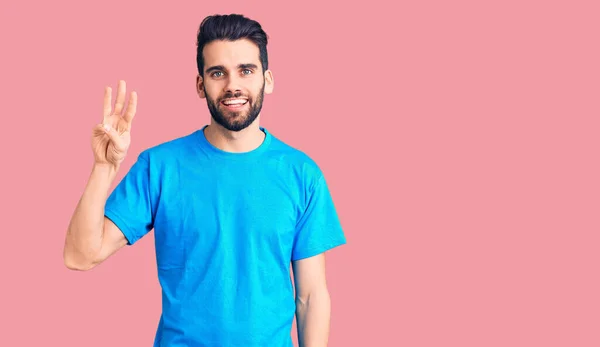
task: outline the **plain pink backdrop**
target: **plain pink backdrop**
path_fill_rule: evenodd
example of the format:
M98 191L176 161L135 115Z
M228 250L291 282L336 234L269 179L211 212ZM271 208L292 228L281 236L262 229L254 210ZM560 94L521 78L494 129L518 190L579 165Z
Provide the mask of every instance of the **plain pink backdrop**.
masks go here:
M261 123L275 135L313 157L326 174L349 244L328 253L328 284L332 296L331 347L362 346L600 346L599 216L600 34L598 1L478 1L348 2L171 2L167 5L143 1L100 1L4 1L0 7L1 63L1 195L0 290L2 346L151 346L160 313L160 289L156 276L152 232L134 247L123 249L91 272L71 272L63 265L62 250L67 225L88 178L93 160L90 144L91 128L101 120L103 88L123 78L140 95L130 153L117 180L121 179L141 150L191 132L210 121L206 103L195 94L195 34L201 19L210 14L238 12L260 21L269 35L270 66L275 76L275 93L266 96Z

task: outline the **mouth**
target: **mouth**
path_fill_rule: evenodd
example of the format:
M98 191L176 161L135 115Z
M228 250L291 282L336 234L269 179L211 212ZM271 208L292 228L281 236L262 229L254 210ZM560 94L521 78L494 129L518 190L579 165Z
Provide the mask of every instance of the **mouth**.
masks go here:
M248 104L248 99L240 98L234 98L232 99L226 99L221 101L220 104L222 105L229 110L238 110L244 107Z

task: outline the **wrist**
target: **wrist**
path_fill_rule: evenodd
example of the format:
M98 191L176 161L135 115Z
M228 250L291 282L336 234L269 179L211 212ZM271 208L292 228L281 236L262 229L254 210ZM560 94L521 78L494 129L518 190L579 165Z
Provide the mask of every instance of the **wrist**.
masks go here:
M111 178L115 176L120 166L121 165L116 165L108 163L99 163L95 162L93 166L92 171L94 173L96 173L110 176Z

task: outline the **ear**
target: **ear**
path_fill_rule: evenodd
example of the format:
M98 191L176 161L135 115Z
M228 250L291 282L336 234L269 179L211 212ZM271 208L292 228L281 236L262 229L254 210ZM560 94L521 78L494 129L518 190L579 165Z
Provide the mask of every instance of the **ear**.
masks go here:
M200 98L205 98L206 96L204 90L204 86L202 77L198 74L197 76L196 83L196 89L198 94Z
M264 90L265 94L271 94L273 91L274 86L274 82L273 75L271 70L267 70L265 73L265 86Z

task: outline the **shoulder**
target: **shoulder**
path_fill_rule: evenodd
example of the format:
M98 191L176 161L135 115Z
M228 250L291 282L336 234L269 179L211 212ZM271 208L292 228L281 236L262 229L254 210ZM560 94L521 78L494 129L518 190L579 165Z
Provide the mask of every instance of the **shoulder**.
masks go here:
M301 149L293 146L272 135L271 144L269 150L269 156L271 160L275 160L294 173L304 181L311 185L315 184L323 178L323 173L321 168L314 158Z
M197 141L197 131L196 131L174 138L142 150L139 155L142 160L146 160L150 164L158 164L168 162L175 159L175 160L182 156L185 156L189 150L193 145L193 141Z

